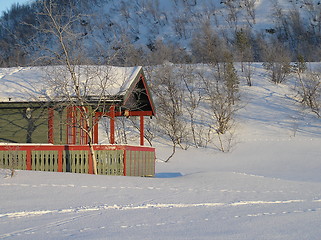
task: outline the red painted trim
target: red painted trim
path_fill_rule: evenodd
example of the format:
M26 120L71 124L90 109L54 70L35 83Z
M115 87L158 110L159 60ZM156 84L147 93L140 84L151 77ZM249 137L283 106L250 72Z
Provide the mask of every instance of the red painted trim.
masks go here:
M54 141L54 109L52 108L48 108L48 143L52 143L53 145Z
M110 144L115 144L115 105L112 105L110 108Z
M150 105L152 109L152 116L156 115L155 114L155 107L153 102L151 96L149 89L147 85L145 77L142 70L141 70L139 75L138 80L135 81L134 86L132 84L131 88L131 91L133 91L139 82L142 81L145 89L146 91L147 97ZM129 98L130 94L128 94L128 96L125 100L124 98L123 104L125 105Z
M151 111L129 111L129 116L153 116L153 112Z
M88 112L88 108L86 107L81 107L83 108L79 108L80 112L80 119L79 140L79 144L82 145L87 144L88 142L88 134L87 136L88 127L86 121L87 114Z
M140 145L143 146L144 146L144 116L140 116Z
M88 154L88 162L89 160L88 165L88 173L90 174L94 174L93 167L93 162L92 157L89 149Z
M32 166L31 155L31 149L28 149L26 152L26 170L32 170Z
M98 126L99 119L100 117L98 112L96 112L95 115L94 119L92 120L93 122L93 140L94 144L98 144L99 138L98 139L99 133L99 124Z
M17 147L18 145L19 149L17 150L15 148L15 151L25 151L32 150L39 151L54 150L52 151L58 150L56 151L63 150L85 150L89 151L89 146L87 145L62 145L40 144L4 144L0 144L0 151L7 151L11 149L13 147ZM151 147L143 146L121 145L93 145L95 151L96 150L121 150L138 151L142 151L155 152L155 148Z
M153 116L153 112L151 111L128 111L129 116ZM111 112L96 112L96 116L99 117L106 116L111 117ZM122 117L124 116L124 112L117 111L116 113L115 111L115 117Z
M32 156L31 151L58 151L58 172L63 172L63 151L70 150L83 150L88 151L88 173L93 173L93 167L90 152L89 145L53 145L49 144L45 145L35 144L5 144L1 145L0 143L0 151L8 151L14 147L15 151L26 151L26 170L32 170ZM124 176L133 175L137 175L140 173L139 168L136 167L137 162L137 152L154 152L154 162L155 160L155 148L143 146L116 145L115 145L93 145L94 150L124 150ZM142 161L142 165L146 167L146 163ZM154 165L154 173L155 171L155 163ZM128 152L128 158L126 157ZM146 171L146 169L143 170Z
M142 151L155 152L155 148L143 146L125 146L126 150L135 151Z
M59 172L63 172L63 152L62 150L58 150L58 167L57 171Z
M147 86L147 84L145 78L143 74L141 74L140 78L142 81L144 85L145 90L146 88L146 92L151 108L152 108L153 116L156 114L155 109L155 107L152 99L151 96L149 89Z
M76 137L77 131L76 126L77 114L76 107L73 107L72 110L72 144L76 144Z

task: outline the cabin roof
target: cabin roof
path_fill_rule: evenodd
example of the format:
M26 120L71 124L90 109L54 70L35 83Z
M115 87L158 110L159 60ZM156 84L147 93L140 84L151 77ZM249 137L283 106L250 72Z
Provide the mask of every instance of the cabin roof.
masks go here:
M0 68L0 102L4 103L15 102L31 102L56 101L61 96L74 96L73 89L75 85L71 79L70 74L67 70L66 66L44 66L40 67L24 67ZM97 66L96 66L75 66L76 79L79 85L81 95L89 98L103 96L108 98L115 99L115 96L126 98L130 89L134 88L138 78L142 71L142 67L138 66L134 67Z

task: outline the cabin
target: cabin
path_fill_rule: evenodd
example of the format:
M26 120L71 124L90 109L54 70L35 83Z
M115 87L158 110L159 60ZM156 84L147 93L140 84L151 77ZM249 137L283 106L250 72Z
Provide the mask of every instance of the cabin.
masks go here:
M65 172L92 173L93 169L88 143L92 144L96 154L98 174L137 176L153 176L155 172L155 148L144 146L144 118L155 116L155 109L149 88L142 67L86 66L73 66L72 72L65 66L47 66L45 67L21 67L0 69L0 168L14 167L18 169ZM128 118L134 116L140 119L140 135L137 146L117 145L115 137L115 118L124 117ZM109 144L105 145L99 144L99 130L98 123L102 117L108 117L110 122L109 137Z

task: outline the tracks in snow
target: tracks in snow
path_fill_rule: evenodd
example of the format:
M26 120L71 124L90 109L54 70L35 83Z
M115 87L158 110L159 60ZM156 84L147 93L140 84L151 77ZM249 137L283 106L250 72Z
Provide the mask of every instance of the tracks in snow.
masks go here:
M0 214L0 218L18 218L35 216L39 216L49 214L55 214L78 213L95 212L99 211L110 210L131 210L154 209L191 208L200 207L212 208L219 207L237 207L242 206L265 205L269 205L273 204L276 205L281 204L302 203L306 202L317 203L321 203L321 199L309 201L307 200L289 200L267 201L240 201L229 203L214 202L212 203L154 203L150 203L138 205L110 205L88 206L84 206L76 208L49 210L26 211L6 213Z
M170 187L162 188L164 187L144 186L139 187L137 186L93 186L86 185L64 184L33 184L11 183L0 183L0 187L8 187L15 186L20 187L43 188L49 187L56 188L70 188L74 189L76 188L85 189L90 188L100 190L118 190L122 189L127 190L140 190L145 191L147 190L175 192L218 192L225 193L223 192L230 193L286 193L298 193L297 191L279 190L265 190L261 191L251 190L246 190L224 189L200 188L194 189L196 188L190 188L174 187ZM264 177L257 175L253 175L244 173L232 172L235 174L245 175L259 177Z
M191 203L187 204L179 203L152 203L137 205L111 205L89 206L85 206L77 208L64 209L21 212L5 213L0 215L0 220L5 218L10 219L16 219L35 216L40 216L48 214L52 214L57 220L44 224L25 228L11 232L4 233L0 235L0 239L10 238L16 236L31 235L38 231L46 231L47 234L53 234L53 231L59 232L58 228L62 226L84 218L92 217L96 217L104 211L113 210L119 210L123 211L157 209L155 210L168 209L191 208L211 208L234 207L269 205L284 205L306 203L313 203L317 204L321 203L321 199L317 200L291 200L269 201L243 201L228 203ZM177 224L185 224L197 223L202 224L208 222L217 221L217 217L215 215L204 217L194 217L187 219L171 219L155 221L150 222L146 221L130 223L128 222L119 222L115 225L119 230L133 228L156 227ZM242 214L226 216L221 216L218 218L222 220L228 218L237 219L258 217L279 216L291 214L315 213L320 214L321 210L321 207L316 207L314 208L306 208L284 211L283 208L277 208L271 212L271 210L251 213L242 212ZM63 227L62 231L66 234L78 232L83 233L83 232L98 231L109 227L104 225L95 225L93 226L81 227L77 229L70 229L67 227ZM67 217L63 215L59 217L59 214L68 214L72 214Z

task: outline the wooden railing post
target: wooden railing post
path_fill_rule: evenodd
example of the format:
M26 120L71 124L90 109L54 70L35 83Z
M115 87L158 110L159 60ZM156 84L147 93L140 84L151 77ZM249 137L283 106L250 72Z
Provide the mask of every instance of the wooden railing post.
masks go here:
M52 108L48 108L48 143L52 143L53 145L54 141L54 109Z
M110 108L110 144L115 144L115 105L112 105Z
M58 167L57 171L59 172L63 172L63 149L59 149L58 152Z
M98 124L99 120L99 114L97 113L95 113L95 115L92 121L93 121L93 142L94 144L98 144L99 139L98 138L99 134L98 130L99 128Z
M140 116L140 145L143 146L144 146L144 116Z
M27 151L26 149L26 170L32 170L32 161L31 156L32 158L31 151L29 148Z
M76 173L85 173L94 174L92 157L95 156L99 164L99 174L105 174L131 176L153 176L155 173L155 149L153 148L139 146L117 145L93 145L94 149L94 155L92 156L89 146L83 145L26 145L21 145L19 148L19 159L23 159L24 163L19 163L19 169L42 171L56 171L61 172L68 171ZM2 146L0 145L0 156L4 159L2 165L7 169L9 165L9 155L6 151L18 151L17 146L14 145L10 146ZM64 158L69 159L66 162ZM1 153L4 150L5 154Z

